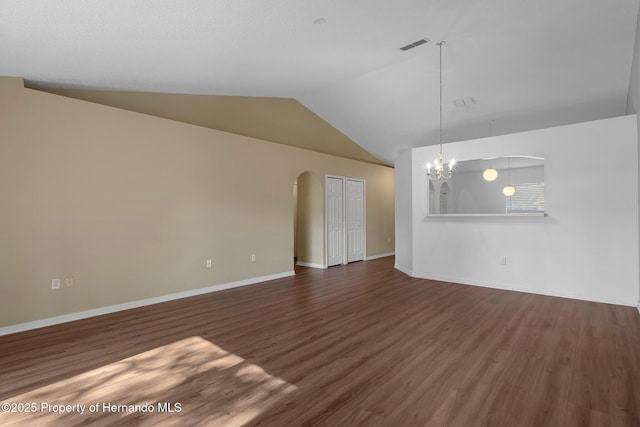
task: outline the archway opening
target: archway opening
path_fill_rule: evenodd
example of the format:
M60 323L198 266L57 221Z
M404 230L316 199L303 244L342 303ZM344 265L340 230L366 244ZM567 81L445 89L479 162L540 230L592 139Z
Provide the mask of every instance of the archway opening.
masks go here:
M294 261L295 265L319 268L324 268L325 263L324 256L324 191L321 178L311 172L305 171L298 176L293 186L294 198Z

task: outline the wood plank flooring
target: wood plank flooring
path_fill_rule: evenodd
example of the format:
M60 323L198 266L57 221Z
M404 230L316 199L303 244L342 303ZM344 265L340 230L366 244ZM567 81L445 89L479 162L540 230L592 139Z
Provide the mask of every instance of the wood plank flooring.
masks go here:
M0 412L0 425L65 425L346 426L640 426L640 314L632 308L408 278L393 268L393 257L321 270L299 268L296 277L160 304L0 338L0 402L11 403L8 409L32 412ZM54 407L58 405L86 405L81 415L78 407Z

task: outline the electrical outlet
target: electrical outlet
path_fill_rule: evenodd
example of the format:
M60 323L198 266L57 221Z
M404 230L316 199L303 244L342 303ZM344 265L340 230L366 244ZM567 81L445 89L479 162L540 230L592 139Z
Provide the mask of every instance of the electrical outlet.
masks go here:
M507 259L506 257L502 257L501 260L501 265L507 265Z
M254 262L256 261L256 256L257 255L253 254L251 256L251 261Z
M51 288L54 289L60 289L60 284L61 280L59 279L52 279L51 282Z
M212 261L211 259L207 259L206 262L206 268L212 268Z
M72 277L69 277L65 278L65 286L66 288L70 288L74 287L74 278Z
M390 243L391 242L391 238L389 237L388 236L387 243Z

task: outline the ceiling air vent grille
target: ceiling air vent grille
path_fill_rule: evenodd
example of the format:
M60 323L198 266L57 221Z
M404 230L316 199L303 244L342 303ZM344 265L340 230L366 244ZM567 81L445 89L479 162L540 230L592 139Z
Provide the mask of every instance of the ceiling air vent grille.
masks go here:
M466 97L468 98L458 99L454 100L453 103L455 107L470 107L477 104L476 98L472 97Z
M423 38L400 48L400 50L406 51L426 43L430 40L429 39Z

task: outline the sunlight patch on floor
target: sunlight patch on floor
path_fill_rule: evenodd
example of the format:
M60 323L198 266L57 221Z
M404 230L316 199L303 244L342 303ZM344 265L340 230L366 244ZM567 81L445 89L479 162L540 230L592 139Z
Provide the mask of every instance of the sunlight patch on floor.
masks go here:
M5 400L18 412L8 412L5 407L0 413L0 425L35 425L52 424L68 426L91 422L101 422L123 424L128 421L138 425L155 424L160 421L179 424L241 426L255 418L285 396L295 391L296 387L268 373L262 368L200 337L190 337L45 386ZM72 405L67 407L54 405Z

